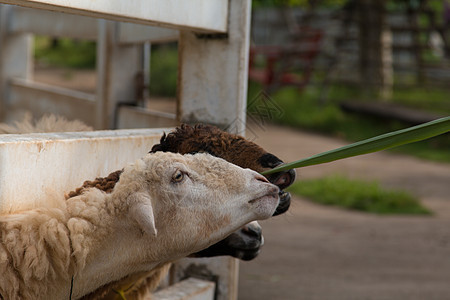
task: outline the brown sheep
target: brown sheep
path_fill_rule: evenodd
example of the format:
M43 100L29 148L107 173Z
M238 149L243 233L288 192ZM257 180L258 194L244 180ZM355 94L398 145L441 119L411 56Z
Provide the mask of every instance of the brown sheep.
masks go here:
M88 188L80 195L59 202L56 206L39 208L0 215L0 299L78 299L110 282L161 269L162 265L207 247L223 238L243 225L253 220L269 218L275 210L279 200L277 187L252 170L244 169L208 154L185 155L170 153L151 153L125 168L112 191L107 193L95 188Z

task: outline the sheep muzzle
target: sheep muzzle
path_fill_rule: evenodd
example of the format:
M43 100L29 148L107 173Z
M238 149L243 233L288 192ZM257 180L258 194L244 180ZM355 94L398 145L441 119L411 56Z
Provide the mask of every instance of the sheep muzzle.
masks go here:
M267 178L270 182L278 186L280 190L279 195L280 201L278 206L273 216L281 214L285 212L289 209L291 200L291 196L289 192L283 190L288 187L295 181L296 175L295 170L287 170L289 171L280 172L268 175Z

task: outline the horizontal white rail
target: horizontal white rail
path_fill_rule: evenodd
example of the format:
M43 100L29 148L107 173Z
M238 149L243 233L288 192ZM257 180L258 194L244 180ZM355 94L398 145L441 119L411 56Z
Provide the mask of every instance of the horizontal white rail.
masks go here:
M96 40L98 33L97 19L89 17L74 15L59 13L48 11L32 9L20 7L14 7L11 11L9 30L13 32L31 33L41 35L46 35L56 37L65 37L88 40Z
M95 106L96 104L94 95L68 89L35 82L21 79L12 79L10 87L11 97L8 105L8 109L13 110L17 110L32 111L36 117L47 113L52 113L66 116L69 119L78 119L91 126L95 125Z
M169 127L173 127L178 125L175 114L150 110L142 108L136 107L128 107L124 106L120 108L118 114L118 121L117 128L152 128Z
M148 41L152 43L161 43L174 41L178 40L179 36L179 31L177 30L152 26L147 26L139 24L126 23L122 22L123 23L119 23L118 34L118 42L126 44L129 43L142 43Z
M190 30L223 33L227 32L228 6L228 0L188 0L129 0L125 1L121 0L79 0L75 1L67 0L0 0L0 3L18 5L33 8L44 9L93 17L128 22Z
M30 33L55 37L64 37L87 40L96 40L98 36L98 20L95 18L77 15L68 14L51 11L31 9L17 6L13 6L9 18L9 31L13 33ZM179 31L173 29L130 23L118 22L117 38L119 43L142 43L148 41L153 43L173 41L177 40L179 36Z

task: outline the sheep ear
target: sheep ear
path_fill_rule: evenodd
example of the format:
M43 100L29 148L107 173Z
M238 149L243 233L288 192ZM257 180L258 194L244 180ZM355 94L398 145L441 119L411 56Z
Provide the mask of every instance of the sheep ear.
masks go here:
M142 193L131 196L131 197L135 198L132 204L130 211L131 215L135 220L143 231L148 235L157 236L157 230L155 224L155 220L150 198L149 196Z

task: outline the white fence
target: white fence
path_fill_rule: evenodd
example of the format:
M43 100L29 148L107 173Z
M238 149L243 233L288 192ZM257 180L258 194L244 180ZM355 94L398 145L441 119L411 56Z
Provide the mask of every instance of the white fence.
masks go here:
M85 0L72 1L62 0L0 0L0 3L15 5L0 5L0 121L11 119L21 111L29 110L37 117L49 112L63 115L70 119L79 119L97 129L111 129L116 124L123 128L156 127L171 127L182 122L206 122L229 128L243 135L245 128L245 107L246 103L251 0L194 0L190 1L174 0L99 0L95 1ZM17 178L26 181L40 193L45 193L45 187L52 186L54 192L66 192L81 184L83 180L107 175L109 171L122 167L125 163L145 154L162 134L163 129L138 131L101 131L74 135L68 134L52 134L17 136L0 136L0 205L8 205L5 199L20 188ZM97 87L94 95L33 82L32 34L37 34L93 40L97 41ZM178 39L179 45L179 77L176 115L151 111L141 108L122 107L116 112L118 102L134 100L135 94L135 75L145 70L143 44L159 42ZM222 258L216 259L187 259L176 266L168 281L173 283L189 273L182 271L192 264L206 268L218 279L215 291L216 299L235 299L237 295L237 279L238 267L236 259ZM187 281L180 286L198 286L204 291L214 289L214 285ZM112 146L118 152L99 155L92 148L93 144L105 150ZM76 151L79 155L69 156Z

